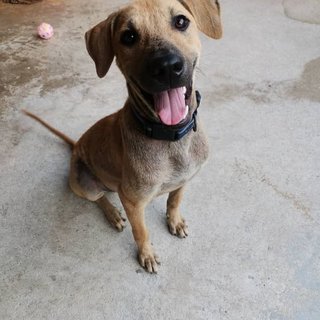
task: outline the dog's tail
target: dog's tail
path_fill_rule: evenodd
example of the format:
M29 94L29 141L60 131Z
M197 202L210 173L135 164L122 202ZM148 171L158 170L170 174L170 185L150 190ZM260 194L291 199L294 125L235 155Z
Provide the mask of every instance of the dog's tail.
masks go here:
M28 116L34 119L40 123L50 131L57 136L63 140L73 149L74 145L75 145L75 141L70 138L63 133L54 128L36 115L26 110L22 110L22 112L26 114Z

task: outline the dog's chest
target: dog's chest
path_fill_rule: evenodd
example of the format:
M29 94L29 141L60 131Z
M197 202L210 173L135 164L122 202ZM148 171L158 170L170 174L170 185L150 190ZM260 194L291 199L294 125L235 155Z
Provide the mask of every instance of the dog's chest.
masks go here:
M166 173L163 177L163 180L161 186L161 193L173 191L182 186L194 176L200 169L205 162L208 156L208 144L206 138L201 134L192 139L190 143L187 147L183 147L180 145L174 146L176 145L171 146L168 156L168 169Z

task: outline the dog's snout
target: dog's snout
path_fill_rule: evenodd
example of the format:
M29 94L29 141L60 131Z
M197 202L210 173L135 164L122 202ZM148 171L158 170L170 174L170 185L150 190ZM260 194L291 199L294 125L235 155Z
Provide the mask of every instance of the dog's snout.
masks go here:
M174 85L178 82L184 71L184 62L182 57L175 53L167 52L158 52L155 56L150 59L148 67L150 73L152 77L161 83L165 83L167 84Z
M162 46L162 47L153 48L152 51L146 51L144 58L141 59L141 68L138 76L137 81L144 91L151 94L157 93L168 90L172 88L186 87L189 86L193 73L194 69L192 66L192 62L177 48L168 46L166 47Z

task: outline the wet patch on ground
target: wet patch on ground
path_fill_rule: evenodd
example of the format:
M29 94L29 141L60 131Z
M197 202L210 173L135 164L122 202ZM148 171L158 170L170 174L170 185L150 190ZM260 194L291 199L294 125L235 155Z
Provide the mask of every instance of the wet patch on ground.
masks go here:
M264 81L260 83L248 82L241 82L234 79L229 80L233 82L229 84L226 83L218 85L214 90L203 92L205 98L209 101L213 101L217 104L220 103L225 103L239 98L240 97L244 97L250 100L256 104L268 104L273 102L279 99L279 97L283 97L283 95L286 91L288 87L291 87L293 81Z
M288 92L293 98L298 99L307 99L316 102L320 102L320 57L309 62L305 65L304 70L299 80L295 81L292 87Z
M0 60L5 62L2 67L0 72L0 76L3 80L0 84L0 99L8 95L14 95L16 90L20 87L24 86L36 78L40 76L42 67L40 66L40 62L35 59L33 59L26 57L21 57L16 54L10 54L0 53Z
M10 112L20 108L15 103L30 95L38 96L42 96L49 92L56 90L62 87L71 87L80 82L80 73L75 70L77 66L73 61L79 59L78 53L70 54L70 47L77 45L83 35L83 31L79 25L74 25L72 21L75 17L70 4L65 4L64 1L58 1L48 0L28 6L17 6L9 4L0 3L1 18L0 25L0 60L2 63L0 71L0 98L2 102L0 106L0 121L5 121L6 115L10 115ZM42 17L55 26L55 34L53 38L47 41L39 39L36 33L36 27L41 22L38 17ZM70 31L67 33L63 33L61 27L62 25ZM67 38L69 43L61 42L61 38ZM85 53L85 45L83 50Z
M229 79L230 83L221 84L216 86L215 90L206 91L202 92L207 101L215 101L215 104L231 101L240 97L244 97L250 100L256 104L267 104L272 103L280 99L286 99L290 98L294 100L300 99L304 99L316 102L320 102L320 57L305 64L304 68L299 78L281 81L267 81L252 83L254 82L244 82L234 79Z
M314 24L320 24L320 1L318 0L308 0L304 1L298 0L284 0L283 3L284 12L287 17L291 19L297 20L302 22Z

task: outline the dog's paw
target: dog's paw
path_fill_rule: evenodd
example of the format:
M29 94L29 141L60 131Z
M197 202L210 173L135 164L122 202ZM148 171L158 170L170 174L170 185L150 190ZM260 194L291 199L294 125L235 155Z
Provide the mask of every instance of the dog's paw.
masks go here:
M125 220L126 222L126 219L122 217L120 211L117 209L115 208L111 211L113 212L108 212L108 214L106 214L107 219L112 226L120 232L126 227Z
M139 262L142 267L146 269L147 272L152 273L157 273L158 271L158 265L160 265L160 262L159 257L155 254L151 248L148 248L141 251L138 256Z
M184 219L183 218L175 219L168 217L167 220L169 230L171 234L179 237L180 238L186 238L188 235L188 228L186 223Z

